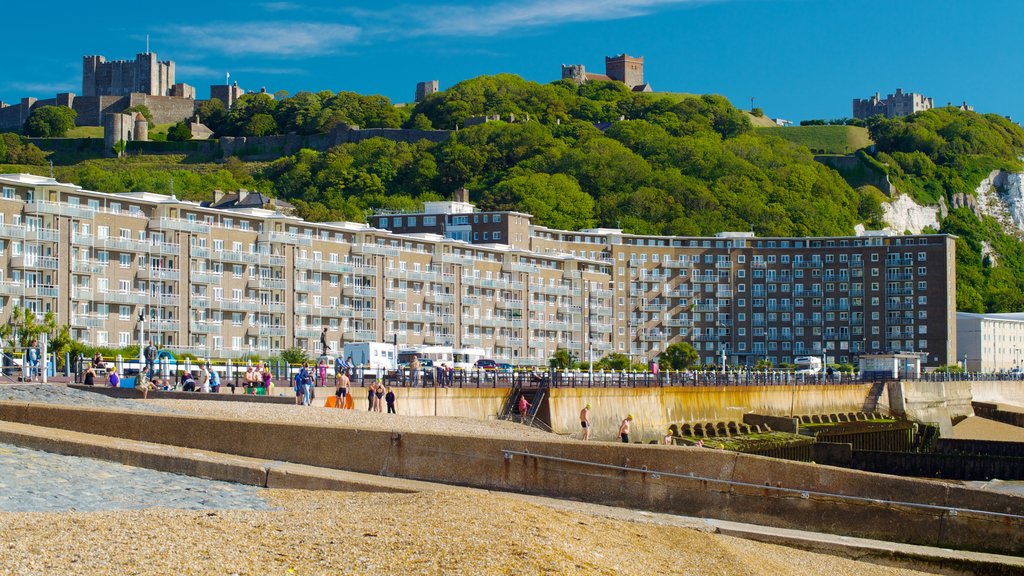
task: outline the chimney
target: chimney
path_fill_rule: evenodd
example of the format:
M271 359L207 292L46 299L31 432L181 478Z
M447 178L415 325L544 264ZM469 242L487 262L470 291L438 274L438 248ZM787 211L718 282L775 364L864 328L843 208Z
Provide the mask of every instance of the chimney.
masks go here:
M239 204L246 199L249 194L249 191L245 189L240 189L238 192L238 197L237 201Z
M214 191L214 203L213 201L214 206L218 205L224 199L225 194L222 190L216 189Z
M469 191L465 187L461 187L454 192L454 199L456 202L460 202L469 203Z

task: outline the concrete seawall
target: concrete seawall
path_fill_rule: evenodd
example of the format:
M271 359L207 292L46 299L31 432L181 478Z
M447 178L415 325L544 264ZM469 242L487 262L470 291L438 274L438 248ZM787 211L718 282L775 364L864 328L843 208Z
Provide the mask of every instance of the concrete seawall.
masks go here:
M534 441L255 422L0 401L0 420L337 469L581 500L642 509L960 549L1019 554L1024 547L1024 499L925 480L908 479L706 449L559 440ZM915 507L897 502L957 507L956 514L942 508ZM542 455L605 465L599 466L535 457ZM503 450L530 452L531 456L504 456ZM1004 515L978 513L969 510L995 511ZM797 492L777 491L771 487L787 487ZM725 484L700 477L743 483Z
M550 390L551 425L555 433L572 434L580 432L579 411L589 402L592 406L591 418L594 429L592 438L608 440L616 438L620 422L628 414L634 414L633 439L644 441L662 438L670 424L728 421L742 422L744 413L751 412L774 416L860 412L872 388L870 384L847 385L684 387L644 388L558 388Z

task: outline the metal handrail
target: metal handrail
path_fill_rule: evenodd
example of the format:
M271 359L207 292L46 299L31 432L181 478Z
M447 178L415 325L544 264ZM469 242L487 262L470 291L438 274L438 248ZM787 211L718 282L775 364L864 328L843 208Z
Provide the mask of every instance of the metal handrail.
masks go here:
M503 456L507 461L516 455L547 460L570 463L615 470L649 474L656 478L661 476L702 481L729 485L770 490L779 492L799 494L802 499L817 496L877 504L887 504L917 508L943 511L954 517L961 512L998 517L1024 520L1024 515L966 508L959 508L939 505L891 500L826 492L760 484L702 476L698 476L692 473L686 474L659 471L622 465L609 464L533 453L525 451L502 449Z

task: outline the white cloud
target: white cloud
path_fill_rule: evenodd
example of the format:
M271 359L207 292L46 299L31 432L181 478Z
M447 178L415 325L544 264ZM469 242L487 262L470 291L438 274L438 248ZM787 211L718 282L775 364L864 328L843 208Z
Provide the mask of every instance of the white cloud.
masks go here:
M188 64L176 64L176 76L195 76L206 77L223 75L225 71L216 70L207 66Z
M417 36L428 35L453 36L458 35L489 36L513 30L541 27L554 27L562 24L578 22L616 20L649 15L661 8L676 6L694 6L710 3L717 0L530 0L522 2L501 2L489 5L444 5L420 7L402 7L377 17L399 25L391 31ZM363 12L364 16L373 18L373 13Z
M30 96L49 98L58 93L73 92L79 92L81 89L81 77L74 80L47 82L11 82L6 85L7 90L14 91Z
M254 22L237 24L223 23L200 26L178 26L173 29L178 39L191 47L231 55L254 55L276 56L285 58L334 53L339 47L354 43L359 37L361 31L358 27L340 24L297 22Z

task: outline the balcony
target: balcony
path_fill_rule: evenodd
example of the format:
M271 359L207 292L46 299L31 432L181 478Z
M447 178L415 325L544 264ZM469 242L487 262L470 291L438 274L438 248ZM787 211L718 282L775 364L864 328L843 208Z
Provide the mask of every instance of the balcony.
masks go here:
M174 218L158 217L149 221L149 228L156 230L185 232L203 234L209 234L211 231L211 225L192 220Z
M915 261L911 258L887 258L885 262L886 266L913 266Z
M323 328L311 327L303 327L301 328L295 328L295 338L303 338L314 339L319 338Z
M96 294L95 301L100 302L122 304L148 304L150 299L146 293L142 292L101 292Z
M210 249L206 247L194 246L190 246L190 255L192 258L205 259L209 259L211 255Z
M798 261L793 261L793 267L799 269L805 269L820 268L822 265L821 261L805 261L802 260Z
M719 280L719 276L715 275L696 275L696 274L691 277L693 283L717 283Z
M367 243L365 244L357 244L352 246L352 251L355 253L372 254L390 257L399 257L399 249L380 245Z
M210 304L210 298L203 296L191 296L191 306L195 308L209 308Z
M322 283L318 281L295 280L295 292L321 293Z
M669 310L669 305L660 303L646 303L640 306L641 310L651 312L663 312Z
M27 231L24 225L4 225L0 224L0 237L19 239L27 239ZM79 242L74 242L75 244L84 245L92 245ZM86 236L85 239L91 241L92 236Z
M522 272L534 274L541 272L539 266L519 262L513 262L511 265L511 270L514 272Z
M106 318L105 316L93 315L71 315L71 326L78 328L101 328L105 326Z
M222 261L234 263L253 264L258 264L260 261L260 255L255 253L234 252L228 251L215 252L216 257Z
M454 304L455 300L455 296L453 294L434 292L426 292L424 295L424 301L429 303L446 304Z
M177 332L180 327L179 321L166 319L150 319L146 321L146 329L151 332Z
M358 286L346 285L343 290L343 294L347 296L369 298L375 298L377 295L377 291L375 288L367 286ZM311 289L307 289L304 291L319 291L320 289L319 284L314 283L315 288ZM297 286L297 289L302 289Z
M81 260L76 260L72 262L71 268L73 273L86 274L93 274L106 275L108 268L108 264L93 261Z
M260 306L258 302L254 300L221 300L216 302L216 306L222 310L228 311L245 312L256 312L260 311Z
M375 341L377 338L377 332L374 330L356 330L352 332L354 340L359 341Z
M495 307L500 309L523 310L523 301L519 300L506 300L500 299L495 302Z
M82 219L92 219L95 214L95 210L82 206L77 206L60 202L53 202L38 200L25 203L24 210L25 214L35 215L40 214L47 214L59 216L64 216Z
M221 324L219 323L193 320L190 324L190 332L197 334L221 334Z
M205 272L190 272L189 277L189 282L193 284L208 284L219 285L222 280L222 275Z
M259 289L282 290L286 288L286 283L284 279L278 278L264 277L262 276L258 278L256 283ZM316 291L319 291L319 283L314 283L317 287ZM300 282L296 282L298 285Z
M914 279L914 275L911 273L893 273L891 272L886 274L886 281L911 281Z
M129 238L115 237L109 237L97 240L94 245L98 248L103 248L110 250L121 252L131 252L148 253L150 250L150 243L143 241Z
M162 268L144 267L137 270L137 278L141 280L177 281L180 277L179 271L170 269Z
M547 310L547 303L544 301L537 301L531 300L528 306L530 311L536 311L543 312Z
M260 336L285 336L286 332L286 326L281 325L257 324L255 327L250 327L250 333L254 333Z
M697 304L693 306L694 311L699 312L714 312L718 311L719 307L717 304Z
M664 321L664 325L671 327L692 327L694 323L692 319L668 319Z
M407 300L409 293L407 290L385 289L384 294L385 299L398 300Z
M646 341L659 342L667 340L670 336L667 334L659 332L646 332L640 335L640 341Z
M897 296L911 296L915 293L913 288L890 288L886 290L886 295Z
M16 268L55 270L58 270L59 263L57 258L37 256L23 253L10 258L10 266Z

